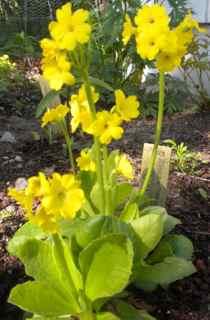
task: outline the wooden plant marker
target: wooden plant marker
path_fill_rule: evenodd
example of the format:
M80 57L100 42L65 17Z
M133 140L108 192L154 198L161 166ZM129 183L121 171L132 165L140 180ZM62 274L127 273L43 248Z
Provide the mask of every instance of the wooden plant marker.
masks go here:
M47 80L43 78L44 77L40 75L39 79L38 80L40 87L43 97L45 97L51 90L49 86L49 84ZM56 96L53 100L50 106L48 107L50 108L54 107L60 104L61 104L61 100L59 96Z
M38 81L42 94L43 97L45 97L51 90L48 82L44 77L40 75L38 79ZM53 131L51 126L50 126L45 130L47 130L49 142L50 144L52 143L53 135L55 136L58 135L58 131L54 126L54 130ZM61 100L58 94L51 102L49 105L49 108L52 108L57 106L61 104Z
M159 146L158 148L158 152L155 166L150 185L146 193L147 196L155 200L155 204L157 205L164 206L166 201L167 195L167 189L169 173L170 166L171 152L171 148L166 146ZM150 161L152 153L153 148L153 144L151 144L145 143L144 145L143 152L141 170L141 184L147 171L148 165Z

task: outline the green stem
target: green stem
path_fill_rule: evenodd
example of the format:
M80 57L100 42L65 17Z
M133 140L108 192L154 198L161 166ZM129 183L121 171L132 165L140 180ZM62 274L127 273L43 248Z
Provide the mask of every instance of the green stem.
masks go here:
M160 73L159 80L159 98L158 115L156 129L155 140L151 158L147 171L146 175L143 182L140 192L140 198L141 200L144 196L149 186L152 177L153 171L157 157L158 147L160 143L160 139L161 135L162 127L164 112L165 89L165 80L164 73Z
M71 287L71 293L74 298L75 298L76 302L78 298L78 294L76 289L69 271L68 262L66 261L64 245L62 237L57 234L53 234L52 237L54 244L55 248L54 253L56 257L57 260L56 260L59 266L59 270L68 277L68 280Z
M108 162L108 151L107 146L104 146L103 149L103 157L104 163L103 167L104 171L104 176L105 194L105 215L109 215L110 213L110 198L109 187L108 170L107 166Z
M63 133L65 140L68 152L69 158L70 167L72 168L74 174L76 172L75 167L73 154L72 149L72 141L69 135L69 133L67 127L65 119L62 123L61 121L61 129Z
M87 310L87 311L81 314L80 316L80 320L95 320L95 317L93 313L92 314L92 310Z
M98 138L95 138L96 156L97 175L97 179L101 189L102 199L101 213L104 214L105 210L105 190L104 185L103 170L102 157L101 150L101 146L100 142ZM93 118L94 120L96 117L96 109L94 101L92 95L91 87L87 71L85 69L82 74L84 82L87 98Z

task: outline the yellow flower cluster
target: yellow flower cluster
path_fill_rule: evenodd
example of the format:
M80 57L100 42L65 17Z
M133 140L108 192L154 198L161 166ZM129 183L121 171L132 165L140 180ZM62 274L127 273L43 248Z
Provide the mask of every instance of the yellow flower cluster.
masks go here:
M126 97L122 90L115 90L115 98L116 102L111 111L102 110L96 113L95 118L90 109L85 91L85 87L83 85L79 90L78 94L72 96L70 101L72 118L71 123L72 132L75 132L77 128L81 125L83 131L92 135L98 138L102 144L108 144L114 139L120 139L123 133L123 129L121 125L123 121L127 122L138 117L139 113L138 109L139 107L139 103L137 100L136 96L132 96ZM93 102L96 103L99 99L99 94L95 91L94 87L91 87Z
M116 156L115 160L116 166L116 172L121 175L127 179L132 180L134 177L134 171L131 163L127 157L126 154L122 154L117 156Z
M8 69L12 71L13 70L16 68L16 63L10 61L10 60L9 56L5 54L5 55L0 56L0 67L3 72L3 70L4 68L7 72L8 70Z
M193 30L202 31L199 27L198 22L194 19L190 13L183 20L176 28L170 28L170 19L164 5L155 4L153 5L146 5L139 9L135 18L135 27L132 23L131 20L127 15L124 25L123 34L122 33L124 45L126 45L132 36L135 35L137 52L143 59L156 60L156 65L160 72L169 72L180 66L182 59L186 54L190 43L193 41Z
M33 223L38 225L47 232L54 233L58 232L58 223L61 218L70 219L74 218L76 214L81 208L85 200L84 192L80 187L79 183L73 174L60 175L59 173L54 173L49 179L43 173L39 173L39 175L28 179L28 183L26 188L22 190L17 190L14 188L9 189L9 195L17 201L22 206L25 211L27 219Z
M72 117L71 124L72 132L74 133L80 125L83 131L88 133L88 129L92 122L93 117L90 108L86 94L84 85L81 85L83 86L79 89L78 94L72 95L70 103L71 109L71 113ZM94 87L91 87L91 88L92 97L95 104L99 99L99 94L97 93L96 92Z
M48 124L51 123L55 123L63 120L70 110L69 109L66 105L61 104L56 107L49 109L45 112L42 118L42 122L41 126L44 127Z
M92 158L91 154L91 150L89 149L85 149L81 151L80 155L76 160L77 164L81 171L90 171L95 172L96 170L96 165Z
M131 163L128 158L126 154L120 154L115 157L115 167L114 172L119 175L131 181L134 177L134 171ZM80 154L80 155L76 160L77 164L81 171L90 171L95 172L96 170L96 164L94 160L93 161L93 157L91 149L83 149Z
M91 29L90 25L88 24L89 12L85 10L81 9L72 12L72 7L70 3L68 3L59 8L56 12L56 21L51 22L49 26L49 30L51 38L49 39L43 39L41 42L41 47L43 51L42 68L44 78L49 81L49 84L51 88L56 90L60 90L64 84L68 85L72 85L75 83L75 79L71 72L72 63L69 60L69 52L75 49L78 45L87 43L90 37Z

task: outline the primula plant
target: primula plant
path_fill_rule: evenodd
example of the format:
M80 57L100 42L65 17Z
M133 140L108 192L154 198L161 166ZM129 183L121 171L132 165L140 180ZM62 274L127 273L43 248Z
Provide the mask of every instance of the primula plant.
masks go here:
M32 314L32 319L47 320L69 319L92 320L108 320L155 319L143 310L138 310L126 303L126 294L123 290L130 284L147 291L155 290L159 285L165 288L171 283L194 273L195 269L191 261L193 252L191 241L185 237L171 232L180 221L168 214L164 208L153 205L148 206L145 194L150 183L156 158L161 132L164 109L165 72L172 71L180 65L193 38L194 31L201 29L189 13L175 29L170 27L170 20L165 8L160 5L144 6L138 10L135 19L135 25L127 15L122 36L125 46L131 37L135 37L137 53L146 61L154 62L160 74L159 89L159 103L156 134L153 152L143 183L138 187L133 187L134 170L126 154L122 154L117 150L109 151L110 142L123 138L124 124L138 117L140 113L140 104L135 96L128 96L120 88L114 92L115 102L110 112L100 107L100 85L104 81L99 81L96 89L89 73L89 49L91 42L91 27L88 11L81 9L74 11L69 2L57 10L56 21L51 22L49 26L50 38L40 41L43 52L42 67L44 77L48 80L51 88L57 91L76 84L78 89L66 102L52 109L47 110L41 121L43 127L55 122L61 128L68 147L71 168L66 174L54 173L50 177L41 172L36 176L29 178L27 186L23 190L10 189L9 194L25 209L27 223L19 229L9 244L10 253L17 256L24 263L26 272L30 277L30 281L15 287L11 292L9 301ZM72 150L72 136L79 128L93 139L92 147L80 151L80 155L75 159Z

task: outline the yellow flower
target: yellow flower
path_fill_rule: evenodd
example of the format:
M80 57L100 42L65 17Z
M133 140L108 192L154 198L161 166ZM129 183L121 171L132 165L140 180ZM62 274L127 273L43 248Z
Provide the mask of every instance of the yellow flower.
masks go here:
M59 59L60 55L65 54L65 52L62 52L59 47L59 44L54 40L46 38L45 38L40 41L40 45L42 49L42 54L47 63L49 64L50 60L53 61Z
M61 175L55 172L49 182L49 189L42 199L41 203L47 212L52 212L56 215L65 218L74 218L76 214L81 208L85 200L84 193L80 187L79 183L72 174Z
M66 105L61 104L57 106L57 107L49 109L46 111L42 118L42 124L41 126L43 127L50 123L55 123L60 121L64 119L67 114L70 110L69 109Z
M139 113L138 109L139 107L139 103L136 96L130 96L126 98L126 97L122 90L116 90L115 93L116 105L114 106L112 110L117 112L124 121L129 121L138 117Z
M165 8L163 5L155 4L153 5L146 5L139 9L137 14L135 18L135 24L136 22L138 32L146 32L144 31L148 29L147 28L151 29L152 28L153 30L158 29L162 31L163 32L168 30L169 21L169 17Z
M96 119L92 124L89 129L89 133L94 135L94 136L99 138L100 142L103 144L108 144L114 139L116 140L121 138L123 133L123 128L120 127L122 120L117 113L113 113L106 111L97 112Z
M70 61L67 60L67 58L66 54L61 54L56 57L58 58L48 62L48 58L44 58L42 61L42 67L43 75L46 80L48 80L50 88L56 90L60 90L64 84L68 85L72 85L75 83L75 79L73 75L71 73L71 65Z
M135 28L132 24L132 22L129 16L126 13L126 19L123 26L123 31L122 36L124 45L128 45L127 44L131 38L135 33Z
M165 51L161 52L160 53L157 58L156 63L156 65L159 71L164 72L169 72L173 71L173 70L181 65L181 63L182 57L179 55L175 53L176 54L169 52L163 52Z
M28 217L30 217L32 213L33 205L33 196L31 195L27 195L25 194L25 190L18 190L14 188L9 188L8 193L9 196L13 199L19 204L20 204L23 209L25 210L27 218Z
M50 233L53 234L57 233L59 230L58 226L58 222L55 216L55 215L50 212L46 211L44 207L40 206L39 206L36 211L35 214L31 215L30 220L33 223L39 226L45 231Z
M77 164L80 169L80 170L85 171L96 171L96 166L94 161L92 160L91 155L91 150L87 149L85 149L81 151L80 155L81 156L76 159Z
M24 209L27 219L33 223L39 225L44 231L52 233L58 232L58 223L61 218L73 218L80 209L85 200L84 193L80 187L79 183L72 174L62 175L55 173L53 174L52 178L47 179L43 173L39 173L39 175L28 179L28 185L22 190L17 190L14 188L10 188L8 194L20 204Z
M88 42L90 37L91 30L91 26L87 22L89 16L89 12L85 10L81 9L77 10L73 13L71 4L67 3L60 8L56 11L56 15L57 21L50 22L49 28L52 38L58 42L61 49L74 50L77 44L84 44Z
M126 154L121 154L123 155L120 155L115 158L116 168L117 173L118 173L123 176L127 179L132 180L134 178L134 174L132 165L128 158L127 158Z
M144 32L139 33L136 37L137 51L140 56L144 59L152 60L156 57L163 45L165 40L165 36L164 33L161 33L160 29L156 28L154 29L150 27L150 28L145 29Z
M72 133L73 131L74 133L81 124L83 132L88 132L88 129L92 122L92 115L87 98L84 85L79 89L79 90L78 94L72 96L71 99L70 103L71 107L71 112L72 118L71 123ZM97 102L99 98L99 94L95 92L95 88L91 87L93 101L94 101L95 104Z
M204 32L205 30L199 27L199 26L198 22L194 19L192 18L192 14L187 14L189 15L186 15L182 22L175 28L175 31L179 40L180 46L182 45L182 46L186 47L192 42L193 38L193 31L196 30L200 32Z
M44 195L44 194L49 187L49 184L45 175L41 172L39 172L38 176L34 176L29 178L27 182L27 186L25 190L25 194L29 196L31 195L32 197L37 198L38 198Z

